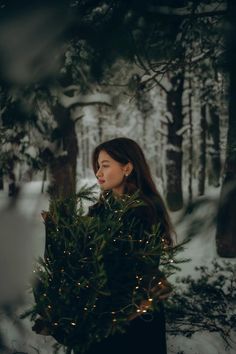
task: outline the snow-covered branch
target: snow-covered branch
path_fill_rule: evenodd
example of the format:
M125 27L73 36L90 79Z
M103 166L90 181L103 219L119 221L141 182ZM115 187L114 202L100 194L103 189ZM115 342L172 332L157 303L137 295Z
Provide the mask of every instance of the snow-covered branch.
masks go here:
M173 114L172 116L171 112L167 111L168 112L165 112L164 116L168 122L168 123L172 123L170 124L174 123Z
M210 50L206 50L208 51L205 51L191 58L191 63L195 63L206 57L210 52Z
M185 125L176 132L176 135L180 136L185 134L190 128L190 125L188 124L186 125Z
M172 7L168 6L150 6L148 11L153 12L161 15L178 16L185 16L183 17L196 16L200 17L207 16L216 16L226 14L227 7L226 2L222 3L219 3L215 2L211 4L205 4L201 6L197 7L193 14L191 7L187 6L179 8Z
M181 147L171 144L167 144L165 148L166 151L172 151L179 152L183 151L181 149ZM170 164L168 165L172 164L173 161L170 161L166 164Z
M71 85L71 86L65 88L57 91L58 102L65 108L72 108L75 106L91 105L98 104L102 104L110 106L112 105L112 97L108 94L98 92L90 94L81 94L79 91L79 87L75 85Z
M164 130L160 128L157 128L156 132L157 130L157 134L158 133L162 135L162 136L166 136L167 138L168 134L165 130Z

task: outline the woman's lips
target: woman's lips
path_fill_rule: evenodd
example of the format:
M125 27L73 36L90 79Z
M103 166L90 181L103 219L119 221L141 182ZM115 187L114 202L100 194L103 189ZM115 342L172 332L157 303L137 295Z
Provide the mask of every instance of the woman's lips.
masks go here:
M99 184L103 184L105 181L106 180L98 180Z

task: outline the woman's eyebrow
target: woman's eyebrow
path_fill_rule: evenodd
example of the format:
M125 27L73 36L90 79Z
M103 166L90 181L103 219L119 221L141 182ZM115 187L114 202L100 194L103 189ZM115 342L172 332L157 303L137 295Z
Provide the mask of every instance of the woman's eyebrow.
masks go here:
M105 160L101 161L101 163L106 162L111 162L108 160Z

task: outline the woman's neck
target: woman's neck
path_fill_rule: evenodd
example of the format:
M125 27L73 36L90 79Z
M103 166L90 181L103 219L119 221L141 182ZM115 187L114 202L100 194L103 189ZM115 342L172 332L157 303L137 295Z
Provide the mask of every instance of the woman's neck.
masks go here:
M121 198L124 193L124 187L122 186L115 188L112 189L112 193L114 197Z

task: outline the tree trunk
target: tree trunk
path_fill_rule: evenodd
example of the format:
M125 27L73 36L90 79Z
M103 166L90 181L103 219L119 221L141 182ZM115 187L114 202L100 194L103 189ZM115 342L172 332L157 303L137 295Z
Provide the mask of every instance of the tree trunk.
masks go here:
M0 190L3 190L4 188L4 183L2 170L0 168Z
M183 206L182 178L182 135L177 135L177 131L181 128L183 124L182 101L183 91L184 77L184 73L181 71L173 76L170 81L172 86L170 90L167 91L167 109L169 117L168 132L167 142L166 161L166 184L167 182L166 191L167 189L166 198L167 204L170 210L175 211L180 210Z
M161 121L160 124L161 131L158 135L157 138L159 143L157 147L156 153L157 159L158 157L157 165L156 176L158 176L161 178L162 184L164 187L165 185L165 156L161 153L164 151L166 143L164 134L161 132L166 130L166 124ZM159 148L159 152L158 150Z
M153 106L149 95L149 91L147 92L144 91L144 87L139 83L137 87L136 96L137 107L140 113L141 113L142 123L142 141L143 141L142 145L145 151L147 148L147 120L150 119L151 114L153 110Z
M216 107L212 106L209 109L209 119L210 121L208 127L208 137L210 138L209 153L210 158L209 161L209 171L208 173L209 185L216 187L219 187L220 183L221 162L220 159L220 134L219 119L219 115Z
M8 196L11 197L15 197L17 194L18 190L16 184L16 179L14 169L14 162L12 161L10 161L9 164L8 179L9 177L8 190Z
M204 101L201 107L200 132L200 144L199 149L200 147L199 165L198 184L198 195L200 196L204 195L205 191L205 187L206 167L206 131L207 125L206 121L207 109L207 105Z
M235 201L236 197L236 121L235 117L236 107L236 69L235 65L236 57L236 27L234 17L235 12L236 14L236 4L234 0L229 0L228 3L229 8L228 10L229 14L230 30L228 57L229 63L230 78L229 101L229 115L227 139L226 158L224 167L223 180L221 192L218 212L216 236L217 254L222 257L236 257L236 205Z
M192 112L192 86L191 77L188 78L189 90L188 98L189 110L189 115L188 113L189 119L189 152L188 171L188 203L191 204L192 202L193 193L192 192L192 187L193 167L193 131Z
M69 109L64 109L61 105L57 104L56 106L53 106L52 110L59 127L60 137L60 141L63 146L63 150L65 153L61 156L55 158L51 161L49 165L49 169L51 177L50 193L53 197L60 198L65 198L75 194L76 192L76 166L78 150L77 139L75 128L75 123L70 117L70 113Z
M89 128L90 127L86 126L86 177L87 175L87 171L90 167L90 154L91 156L90 151L89 136L90 135Z
M44 193L44 188L45 182L47 178L47 171L46 166L43 171L43 177L41 189L41 193Z
M83 123L84 123L82 120L81 125L81 134L82 150L82 169L83 177L85 177L86 171L86 153L85 136L85 128Z

